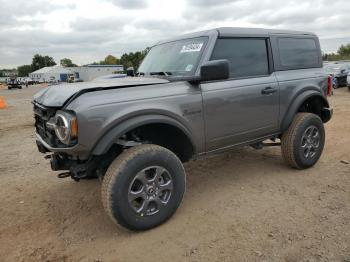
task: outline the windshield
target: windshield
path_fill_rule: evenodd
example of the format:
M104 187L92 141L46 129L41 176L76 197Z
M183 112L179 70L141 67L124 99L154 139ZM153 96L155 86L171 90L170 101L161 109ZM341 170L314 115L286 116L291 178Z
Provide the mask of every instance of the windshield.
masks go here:
M158 74L163 75L193 75L194 71L195 71L206 42L208 38L206 37L200 37L196 38L187 39L161 44L153 47L149 52L142 63L139 68L139 74L149 74L154 75Z

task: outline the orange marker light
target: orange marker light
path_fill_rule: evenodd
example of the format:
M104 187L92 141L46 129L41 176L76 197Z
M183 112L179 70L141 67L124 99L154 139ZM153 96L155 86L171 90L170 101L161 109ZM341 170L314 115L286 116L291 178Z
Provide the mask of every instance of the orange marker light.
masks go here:
M78 133L78 128L77 119L75 118L74 117L71 121L71 137L73 138L77 137Z

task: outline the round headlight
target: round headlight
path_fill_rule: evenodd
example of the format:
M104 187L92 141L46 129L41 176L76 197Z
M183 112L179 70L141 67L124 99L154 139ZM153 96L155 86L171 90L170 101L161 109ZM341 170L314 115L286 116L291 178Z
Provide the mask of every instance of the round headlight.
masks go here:
M66 144L69 144L70 136L70 120L68 120L65 116L61 114L57 114L56 117L55 132L60 141L61 141Z

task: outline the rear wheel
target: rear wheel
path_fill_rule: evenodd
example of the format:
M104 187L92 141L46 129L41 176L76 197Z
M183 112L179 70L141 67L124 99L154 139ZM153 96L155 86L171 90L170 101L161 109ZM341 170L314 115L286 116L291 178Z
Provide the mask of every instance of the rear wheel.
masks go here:
M144 230L152 228L161 224L171 217L177 209L181 202L185 189L185 172L181 162L176 155L167 149L156 145L140 145L127 150L114 160L108 169L102 183L102 199L104 208L113 221L131 230Z
M325 132L322 120L316 115L311 113L310 113L297 113L292 123L285 133L282 135L281 144L282 154L285 161L288 164L293 168L302 169L308 168L312 166L317 162L320 157L322 153L325 141Z

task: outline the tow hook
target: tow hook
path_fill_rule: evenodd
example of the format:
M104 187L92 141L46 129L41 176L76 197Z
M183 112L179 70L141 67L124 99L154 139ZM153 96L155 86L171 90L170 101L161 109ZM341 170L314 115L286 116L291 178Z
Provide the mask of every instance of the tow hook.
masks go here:
M82 177L77 176L70 172L63 172L65 173L61 173L56 176L59 178L64 178L71 177L74 181L79 182L81 178Z
M61 173L56 176L59 178L64 178L72 176L71 175L71 173L69 172L63 172L65 173Z

